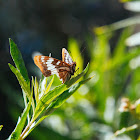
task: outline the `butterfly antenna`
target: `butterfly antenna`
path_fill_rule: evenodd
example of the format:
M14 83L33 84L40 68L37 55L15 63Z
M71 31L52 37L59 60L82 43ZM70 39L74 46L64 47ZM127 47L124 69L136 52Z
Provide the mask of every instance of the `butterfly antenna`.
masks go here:
M78 67L75 72L76 72L77 76L79 73L79 67Z
M84 47L82 51L81 50L80 54L76 57L75 62L76 60L84 51L86 47Z
M51 57L51 53L50 52L49 57Z
M72 59L73 59L73 58L72 54L70 50L68 50L69 53Z

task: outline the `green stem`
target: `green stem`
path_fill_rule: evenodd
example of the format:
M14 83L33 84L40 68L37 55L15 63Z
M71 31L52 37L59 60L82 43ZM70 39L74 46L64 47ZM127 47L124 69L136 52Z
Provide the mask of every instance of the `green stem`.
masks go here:
M27 100L26 95L22 89L24 101L25 107L26 108L28 104L27 105ZM29 114L28 112L27 119L27 123L31 122L30 121Z
M117 136L123 134L123 133L131 131L138 128L138 126L139 125L135 124L131 126L126 128L122 128L121 130L117 130L111 138L110 140L112 140Z
M30 127L33 123L32 120L25 128L22 133L19 140L23 140L25 138L23 138L26 133L29 129Z

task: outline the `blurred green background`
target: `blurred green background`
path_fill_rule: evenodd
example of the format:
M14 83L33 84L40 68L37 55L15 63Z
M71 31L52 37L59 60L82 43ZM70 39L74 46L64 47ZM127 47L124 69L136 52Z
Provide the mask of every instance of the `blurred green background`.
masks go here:
M33 62L33 56L39 53L46 55L53 54L51 56L61 60L61 51L62 47L66 47L72 56L73 60L77 62L77 67L80 73L89 61L90 67L86 77L95 75L94 78L84 85L59 108L49 117L40 124L26 139L39 140L53 139L58 140L107 140L118 130L124 127L128 127L134 124L138 124L139 120L136 116L129 112L120 113L118 109L120 105L121 97L128 97L132 103L139 99L140 95L140 18L139 14L140 10L140 1L134 1L128 2L125 0L118 1L108 0L77 0L57 1L39 0L19 0L21 1L0 0L0 7L0 63L0 125L4 125L0 133L0 140L6 139L14 129L17 121L24 107L21 89L15 76L10 70L8 66L8 62L13 63L9 51L9 45L8 38L12 38L22 53L24 61L28 71L29 77L34 76L41 77L41 73ZM115 139L122 140L135 140L139 137L140 128L121 135ZM55 77L54 87L60 83L57 77Z

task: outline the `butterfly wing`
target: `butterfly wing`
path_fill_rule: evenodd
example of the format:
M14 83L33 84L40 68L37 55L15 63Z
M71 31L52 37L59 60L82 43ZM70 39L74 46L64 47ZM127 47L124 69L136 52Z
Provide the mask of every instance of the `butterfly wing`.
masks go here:
M41 56L35 56L34 59L35 64L38 66L42 73L45 77L49 77L51 75L55 74L59 77L62 82L63 83L67 81L69 78L70 80L71 75L70 74L70 69L69 65L64 62L62 62L62 61L51 57L45 56L39 55Z
M70 72L69 72L65 70L60 70L59 68L59 74L60 82L61 80L63 84L64 83L70 79L71 77L71 76Z
M68 63L66 64L72 65L73 63L73 61L68 52L64 47L62 50L62 61Z

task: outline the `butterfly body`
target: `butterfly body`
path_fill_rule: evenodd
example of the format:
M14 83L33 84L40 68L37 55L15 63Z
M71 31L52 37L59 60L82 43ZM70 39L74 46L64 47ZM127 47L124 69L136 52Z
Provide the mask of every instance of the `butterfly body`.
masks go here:
M70 79L72 74L73 76L75 72L76 62L73 62L69 54L65 48L63 48L62 51L62 61L48 56L44 56L40 55L34 57L34 61L35 63L40 69L42 73L45 77L48 77L54 74L55 74L59 77L62 82L63 83L64 83Z

